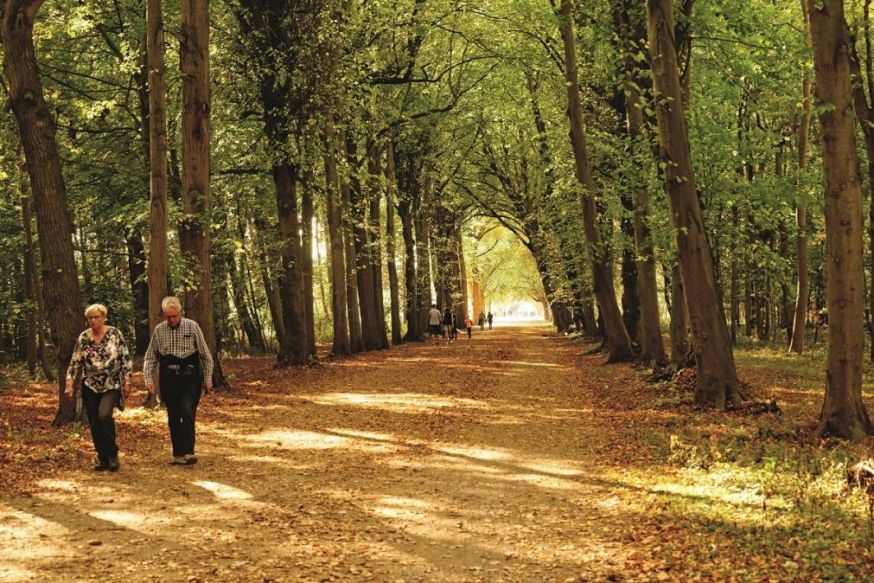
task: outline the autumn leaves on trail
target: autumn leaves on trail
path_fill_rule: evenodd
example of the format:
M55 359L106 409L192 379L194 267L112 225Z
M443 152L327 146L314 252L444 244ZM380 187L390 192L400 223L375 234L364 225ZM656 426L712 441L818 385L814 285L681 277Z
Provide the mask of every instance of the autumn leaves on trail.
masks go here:
M237 389L205 399L199 415L199 465L181 468L169 466L163 413L134 407L120 415L118 432L124 470L112 476L89 472L90 446L84 433L63 436L43 430L52 408L45 403L46 386L3 395L6 409L17 412L6 422L0 455L5 493L0 504L0 581L63 581L95 575L106 581L138 580L189 581L294 580L385 581L653 580L689 573L728 574L737 566L708 551L707 519L697 511L674 516L671 503L686 503L683 480L706 480L708 475L683 477L666 464L669 433L691 422L701 423L703 414L652 405L654 394L672 395L641 382L641 374L621 365L600 367L601 355L583 356L586 348L546 334L544 328L501 328L448 344L421 344L334 361L319 368L292 371L272 368L266 358L229 361L226 368ZM786 559L748 546L741 516L763 508L756 485L741 486L733 531L723 533L722 546L750 554L751 562L771 571ZM719 487L712 487L710 506L721 507Z

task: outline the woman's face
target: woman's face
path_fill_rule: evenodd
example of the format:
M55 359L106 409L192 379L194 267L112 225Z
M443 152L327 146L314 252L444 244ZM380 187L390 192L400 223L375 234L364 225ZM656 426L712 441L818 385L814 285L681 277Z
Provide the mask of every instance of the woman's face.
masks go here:
M101 330L105 322L106 316L99 312L95 311L90 313L86 316L89 326L93 331L97 331Z

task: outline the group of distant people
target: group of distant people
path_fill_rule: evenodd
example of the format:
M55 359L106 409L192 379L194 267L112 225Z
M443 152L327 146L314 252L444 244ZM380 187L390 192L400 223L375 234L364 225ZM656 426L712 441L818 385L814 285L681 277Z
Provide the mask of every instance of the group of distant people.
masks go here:
M457 340L458 334L458 324L455 312L448 305L442 312L437 308L436 304L432 304L429 313L428 321L429 325L429 332L432 339L442 338L449 342ZM478 318L478 322L480 330L484 330L486 321L491 331L493 322L493 314L489 311L487 315L481 311ZM468 339L472 339L473 322L469 315L465 315L464 324Z
M177 297L167 296L161 303L164 320L155 327L144 360L143 371L146 388L150 394L155 394L154 369L158 367L161 399L166 406L172 450L171 465L192 465L199 461L194 453L196 412L202 392L208 393L212 388L213 360L200 327L195 321L183 317L181 303ZM89 328L82 332L77 339L67 373L65 391L66 399L78 394L86 411L93 443L98 457L94 470L116 472L120 469L113 411L124 409L125 399L130 394L132 365L130 355L122 333L116 328L106 324L109 309L100 303L89 305L85 312Z

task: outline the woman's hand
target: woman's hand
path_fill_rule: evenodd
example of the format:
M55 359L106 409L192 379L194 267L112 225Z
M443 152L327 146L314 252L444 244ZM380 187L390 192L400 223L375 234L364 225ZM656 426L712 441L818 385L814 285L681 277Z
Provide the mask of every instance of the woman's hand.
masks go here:
M73 379L67 379L64 394L67 399L71 399L74 392Z
M129 378L126 378L123 383L123 394L125 398L129 398L131 393L131 383Z

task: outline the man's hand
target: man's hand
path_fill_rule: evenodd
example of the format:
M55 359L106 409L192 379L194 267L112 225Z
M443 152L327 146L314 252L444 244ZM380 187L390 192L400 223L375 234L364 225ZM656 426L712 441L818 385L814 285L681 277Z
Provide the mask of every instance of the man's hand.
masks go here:
M74 389L73 383L73 379L67 379L64 394L67 399L71 399L73 395Z
M131 393L131 388L132 390L130 379L128 378L124 380L122 391L123 389L123 394L125 398L129 398Z
M153 395L157 392L156 391L154 384L148 384L150 385L146 385L147 390L149 393L149 394Z
M212 392L213 389L212 384L210 381L205 381L203 384L203 390L204 394L208 394Z

